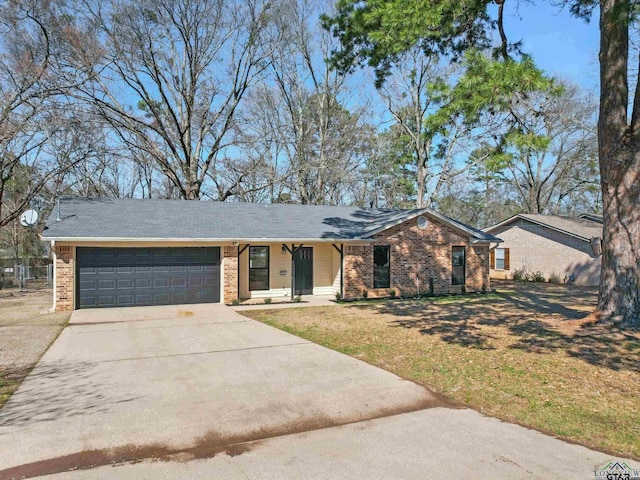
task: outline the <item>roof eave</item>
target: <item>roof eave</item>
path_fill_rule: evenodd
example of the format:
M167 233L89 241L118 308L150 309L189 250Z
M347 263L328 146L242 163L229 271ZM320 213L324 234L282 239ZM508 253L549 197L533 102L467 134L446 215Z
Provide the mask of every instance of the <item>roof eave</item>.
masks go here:
M518 214L507 219L500 223L482 230L486 232L505 225L511 222L515 219L521 219L543 227L575 238L586 242L590 242L591 238L585 237L549 224L535 220L531 218Z
M73 237L47 236L41 235L41 241L47 241L77 243L100 242L124 242L139 243L143 242L190 243L200 243L204 242L215 243L253 243L258 242L281 243L370 243L374 240L363 238L351 238L347 239L343 238L270 238L266 237L246 238L189 238L181 237L177 238L163 237Z
M464 233L481 242L492 242L495 240L480 237L472 230L463 227L463 225L453 222L445 216L429 208L423 208L394 221L388 224L368 232L363 235L364 238L368 238L391 228L405 222L424 214L427 214L446 224L457 231Z

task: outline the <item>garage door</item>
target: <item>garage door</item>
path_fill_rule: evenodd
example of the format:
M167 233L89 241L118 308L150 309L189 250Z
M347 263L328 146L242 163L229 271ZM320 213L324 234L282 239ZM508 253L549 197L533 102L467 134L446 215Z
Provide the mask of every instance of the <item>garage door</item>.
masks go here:
M118 307L220 302L220 249L216 247L176 248L98 248L78 247L76 251L77 264L76 277L77 308Z

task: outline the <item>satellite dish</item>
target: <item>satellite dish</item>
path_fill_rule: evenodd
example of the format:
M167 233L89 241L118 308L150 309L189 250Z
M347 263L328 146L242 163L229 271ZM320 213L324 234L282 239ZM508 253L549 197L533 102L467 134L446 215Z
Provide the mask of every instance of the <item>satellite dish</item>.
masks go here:
M20 220L21 225L27 227L31 227L35 225L36 225L38 218L38 213L34 210L27 210L21 215Z

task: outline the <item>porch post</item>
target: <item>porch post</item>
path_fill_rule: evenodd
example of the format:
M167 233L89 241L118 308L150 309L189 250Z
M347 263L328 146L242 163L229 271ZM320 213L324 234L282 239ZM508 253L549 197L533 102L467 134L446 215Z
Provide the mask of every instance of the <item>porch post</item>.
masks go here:
M237 293L238 301L240 298L240 280L241 282L240 276L241 272L240 271L240 259L241 255L249 246L249 244L243 245L245 246L241 249L239 244L238 243L237 250L237 259L238 257L237 264Z
M295 244L292 244L290 249L286 244L282 244L282 247L288 251L291 255L291 301L293 301L295 294L295 253L302 247L302 243L296 250Z
M340 253L340 295L341 299L344 299L344 244L340 244L340 248L337 247L336 244L332 245L335 250Z
M340 291L341 299L344 300L344 245L340 243Z
M291 301L293 302L295 294L295 254L296 250L295 248L295 244L292 244L291 249Z

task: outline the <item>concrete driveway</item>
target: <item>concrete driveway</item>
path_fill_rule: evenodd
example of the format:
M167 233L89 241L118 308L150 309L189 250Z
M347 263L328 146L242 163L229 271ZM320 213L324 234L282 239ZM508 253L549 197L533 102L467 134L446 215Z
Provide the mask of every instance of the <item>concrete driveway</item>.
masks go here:
M35 475L121 460L171 455L206 456L229 444L344 424L438 405L439 401L426 389L387 372L244 317L223 305L178 306L76 311L69 324L0 413L0 476Z
M413 478L453 476L532 478L593 478L593 469L612 457L465 410L452 408L425 388L357 360L248 319L221 304L76 311L71 322L0 413L0 479L55 474L55 478ZM73 473L61 472L96 467Z

